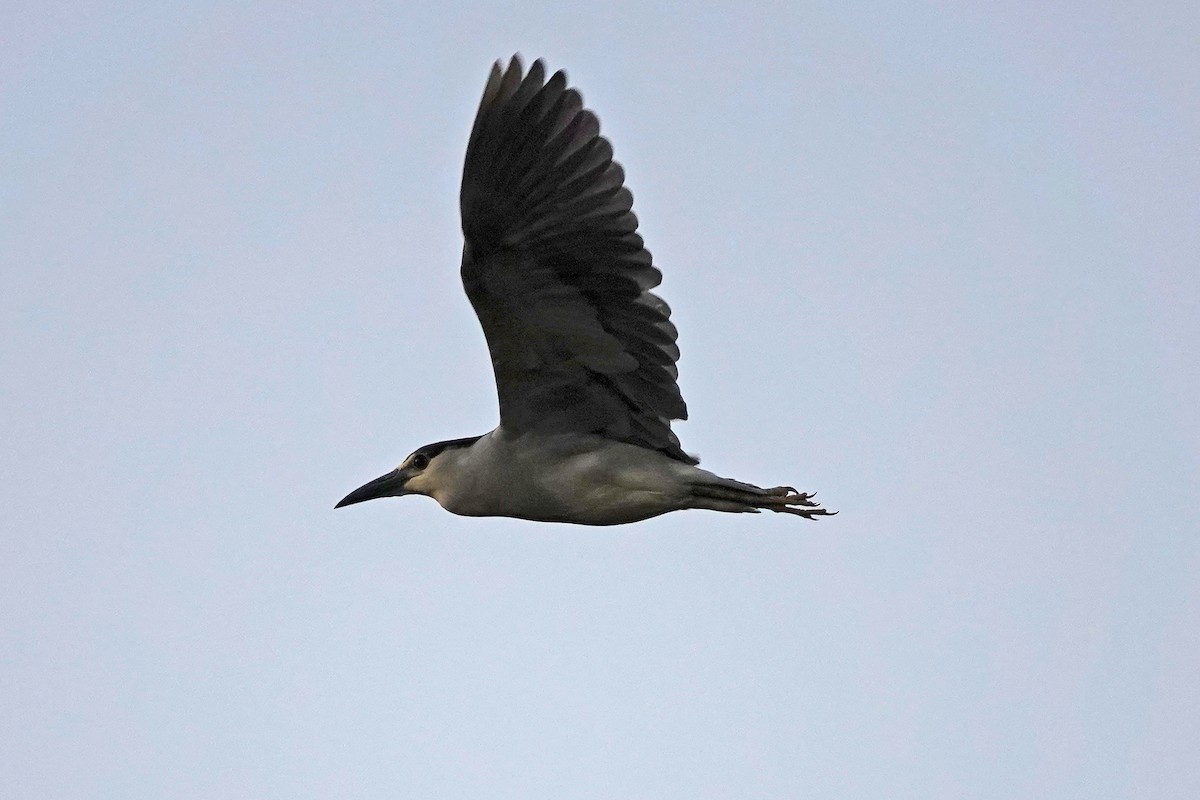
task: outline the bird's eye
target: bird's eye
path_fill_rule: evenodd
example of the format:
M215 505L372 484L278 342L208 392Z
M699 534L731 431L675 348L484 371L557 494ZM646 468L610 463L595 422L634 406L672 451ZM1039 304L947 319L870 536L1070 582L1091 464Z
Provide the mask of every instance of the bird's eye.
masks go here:
M416 469L423 470L429 466L429 457L422 453L422 454L415 454L412 460L412 466Z

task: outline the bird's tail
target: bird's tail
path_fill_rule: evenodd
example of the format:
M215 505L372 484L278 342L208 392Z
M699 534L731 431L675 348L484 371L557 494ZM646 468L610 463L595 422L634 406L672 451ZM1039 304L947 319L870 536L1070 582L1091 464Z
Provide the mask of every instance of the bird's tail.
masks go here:
M792 487L784 486L765 489L754 485L713 475L711 479L693 482L690 487L690 507L736 513L758 513L762 510L798 515L808 519L837 514L827 510L813 500L815 493L801 493Z

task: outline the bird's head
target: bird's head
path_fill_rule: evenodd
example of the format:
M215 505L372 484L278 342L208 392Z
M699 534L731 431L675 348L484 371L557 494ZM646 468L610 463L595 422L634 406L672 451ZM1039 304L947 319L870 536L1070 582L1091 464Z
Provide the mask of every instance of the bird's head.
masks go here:
M353 491L336 504L337 508L379 498L415 494L434 496L440 486L445 482L447 469L454 456L446 453L468 448L481 437L471 437L434 443L421 447L409 455L396 469L373 480Z

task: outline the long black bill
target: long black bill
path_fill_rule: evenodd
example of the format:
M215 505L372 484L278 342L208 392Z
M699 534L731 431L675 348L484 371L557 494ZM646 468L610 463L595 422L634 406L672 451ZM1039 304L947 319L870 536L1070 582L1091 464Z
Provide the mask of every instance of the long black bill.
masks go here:
M405 494L404 485L409 477L397 469L373 480L353 491L336 504L335 508L341 507L383 497L400 495Z

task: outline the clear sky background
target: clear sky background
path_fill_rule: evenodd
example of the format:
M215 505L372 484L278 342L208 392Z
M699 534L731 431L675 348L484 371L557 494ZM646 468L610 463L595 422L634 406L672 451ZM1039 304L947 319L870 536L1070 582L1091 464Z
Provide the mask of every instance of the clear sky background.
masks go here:
M1200 99L1200 9L1195 2L561 3L156 3L6 1L0 33L0 797L44 798L1200 798ZM497 418L485 343L459 284L458 178L469 127L491 61L518 51L568 71L614 143L682 335L681 385L693 419L676 430L711 470L756 483L813 489L841 515L827 520L689 512L609 530L450 516L425 497L379 501L334 512L333 503L425 442L487 432Z

